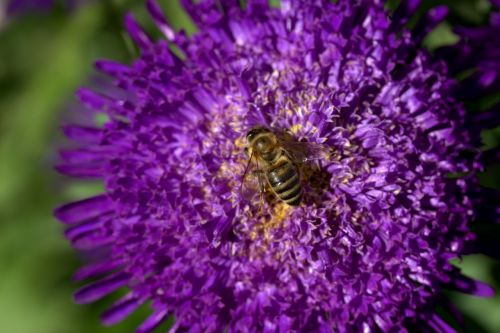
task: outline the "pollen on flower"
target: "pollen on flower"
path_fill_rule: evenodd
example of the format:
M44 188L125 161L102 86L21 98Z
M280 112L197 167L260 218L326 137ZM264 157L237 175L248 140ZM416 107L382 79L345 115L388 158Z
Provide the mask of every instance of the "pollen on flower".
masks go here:
M234 142L236 147L243 149L247 147L247 145L246 138L242 136L240 137L238 137Z
M241 195L240 190L242 186L242 179L246 163L248 163L248 160L241 158L235 161L235 163L223 162L216 173L215 178L225 183L230 190L232 194L226 198L231 204L233 204L240 200ZM210 195L207 195L207 200L211 200ZM238 154L242 154L239 151Z
M290 132L295 135L296 135L301 131L303 127L302 124L295 124L290 127Z
M251 238L255 240L259 237L262 237L264 244L268 244L272 239L272 235L273 231L277 229L282 227L285 222L289 217L294 208L280 201L278 201L272 206L265 207L271 211L260 211L255 217L259 221L253 226L253 230L251 232Z

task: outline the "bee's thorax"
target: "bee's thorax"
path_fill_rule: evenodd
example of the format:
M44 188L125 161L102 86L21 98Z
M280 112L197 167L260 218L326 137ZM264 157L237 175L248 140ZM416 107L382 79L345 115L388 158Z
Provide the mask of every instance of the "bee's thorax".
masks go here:
M252 150L268 163L271 163L279 158L281 153L281 149L279 147L276 136L272 132L268 131L262 131L256 133L250 132L247 137Z

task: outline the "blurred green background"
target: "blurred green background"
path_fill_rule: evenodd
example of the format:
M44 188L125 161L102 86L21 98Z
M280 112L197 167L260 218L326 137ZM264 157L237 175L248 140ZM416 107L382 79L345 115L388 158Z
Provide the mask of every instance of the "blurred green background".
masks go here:
M0 332L19 333L48 333L133 332L148 311L144 308L120 324L110 328L101 327L98 314L112 302L110 298L91 305L80 306L72 303L72 293L79 285L71 281L71 275L79 265L79 257L62 237L63 228L51 216L53 208L62 202L79 199L99 192L102 185L90 182L76 182L56 174L52 167L57 158L57 148L66 144L59 131L60 123L75 118L71 111L78 110L73 95L76 88L83 85L95 85L96 77L92 64L96 58L108 58L130 63L137 55L137 51L122 29L122 16L128 10L132 10L155 38L160 36L148 18L141 0L88 0L70 12L61 0L47 11L26 13L15 17L6 17L0 14ZM486 23L490 8L487 1L473 0L426 1L424 8L440 3L448 3L452 9L449 20L432 32L424 43L431 51L441 45L454 43L457 39L449 28L455 24L477 25ZM500 332L500 297L482 299L450 293L466 316L466 332ZM500 288L500 268L490 259L483 256L470 256L457 263L468 275L488 282ZM192 34L195 29L180 8L176 0L159 0L174 28L185 28Z

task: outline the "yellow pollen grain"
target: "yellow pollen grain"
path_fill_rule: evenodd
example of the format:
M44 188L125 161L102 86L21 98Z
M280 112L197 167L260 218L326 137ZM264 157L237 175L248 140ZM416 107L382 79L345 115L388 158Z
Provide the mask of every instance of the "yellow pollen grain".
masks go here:
M261 227L264 235L264 238L266 242L270 240L270 235L271 231L278 228L282 225L284 220L288 217L290 212L292 208L288 205L280 201L274 208L270 218L265 221L264 222Z
M298 132L302 129L302 125L300 124L296 124L292 126L291 126L290 130L294 135L298 134Z
M247 146L246 141L244 138L241 137L237 139L236 138L235 143L234 141L236 147L241 148L245 148Z

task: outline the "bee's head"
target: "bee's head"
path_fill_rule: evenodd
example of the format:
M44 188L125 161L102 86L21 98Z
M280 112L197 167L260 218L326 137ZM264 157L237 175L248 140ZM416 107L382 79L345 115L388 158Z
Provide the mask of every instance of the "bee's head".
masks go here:
M248 144L252 144L254 139L256 138L258 134L271 132L266 128L262 127L255 127L248 131L246 136Z
M254 150L261 153L265 153L271 150L274 145L273 137L271 136L272 132L268 129L263 127L253 127L247 134L247 140L250 146L252 146Z

